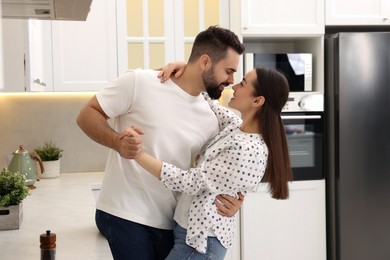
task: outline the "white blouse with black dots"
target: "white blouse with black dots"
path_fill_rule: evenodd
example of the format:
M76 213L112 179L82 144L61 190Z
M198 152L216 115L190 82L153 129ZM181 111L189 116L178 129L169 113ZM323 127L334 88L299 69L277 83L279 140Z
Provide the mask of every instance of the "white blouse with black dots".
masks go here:
M205 97L209 102L212 109L218 117L221 131L207 146L195 168L188 170L182 170L170 164L163 163L161 174L161 180L167 188L194 196L189 209L186 243L202 253L206 253L208 231L211 229L224 247L229 248L232 243L236 227L236 217L224 217L218 214L215 205L215 197L219 194L228 194L232 196L237 196L237 192L247 193L256 191L264 174L268 155L268 149L262 137L257 134L250 134L240 131L241 119L231 111L213 102L206 95Z

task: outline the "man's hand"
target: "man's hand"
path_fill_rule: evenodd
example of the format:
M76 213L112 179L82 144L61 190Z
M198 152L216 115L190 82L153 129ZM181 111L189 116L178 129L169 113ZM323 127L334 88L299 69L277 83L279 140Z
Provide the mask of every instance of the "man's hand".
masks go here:
M144 132L140 129L132 126L131 128L126 128L123 132L119 134L118 138L117 143L118 144L116 148L117 152L124 158L129 159L135 159L139 157L139 156L142 152L142 140L141 136Z
M217 200L215 201L217 209L217 211L221 216L230 217L234 216L236 212L240 209L244 200L244 197L240 191L237 196L240 198L236 198L229 195L219 195L217 196Z

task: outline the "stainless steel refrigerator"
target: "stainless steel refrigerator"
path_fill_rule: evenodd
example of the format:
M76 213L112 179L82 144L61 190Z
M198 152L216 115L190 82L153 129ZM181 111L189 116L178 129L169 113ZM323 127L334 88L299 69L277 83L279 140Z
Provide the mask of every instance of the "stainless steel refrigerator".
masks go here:
M325 95L326 133L327 138L326 157L328 259L347 260L390 260L390 254L390 32L374 32L362 33L353 32L325 35L325 70L326 74Z

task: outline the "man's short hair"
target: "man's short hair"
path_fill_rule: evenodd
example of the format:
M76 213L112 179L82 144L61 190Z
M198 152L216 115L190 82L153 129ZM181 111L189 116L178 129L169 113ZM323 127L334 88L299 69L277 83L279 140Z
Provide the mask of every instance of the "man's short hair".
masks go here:
M231 48L239 54L241 55L245 49L244 45L241 43L237 35L231 31L217 26L211 26L206 30L201 32L196 36L188 63L195 62L201 55L206 54L211 58L212 62L216 63L225 58L227 53L228 48Z

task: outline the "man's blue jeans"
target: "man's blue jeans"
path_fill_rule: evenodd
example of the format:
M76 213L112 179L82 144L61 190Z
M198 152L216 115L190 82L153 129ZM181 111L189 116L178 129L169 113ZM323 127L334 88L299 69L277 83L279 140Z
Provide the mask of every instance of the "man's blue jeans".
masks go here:
M173 231L154 228L133 222L120 218L99 210L96 210L95 218L96 224L99 230L107 239L113 256L115 260L164 260L173 247Z

